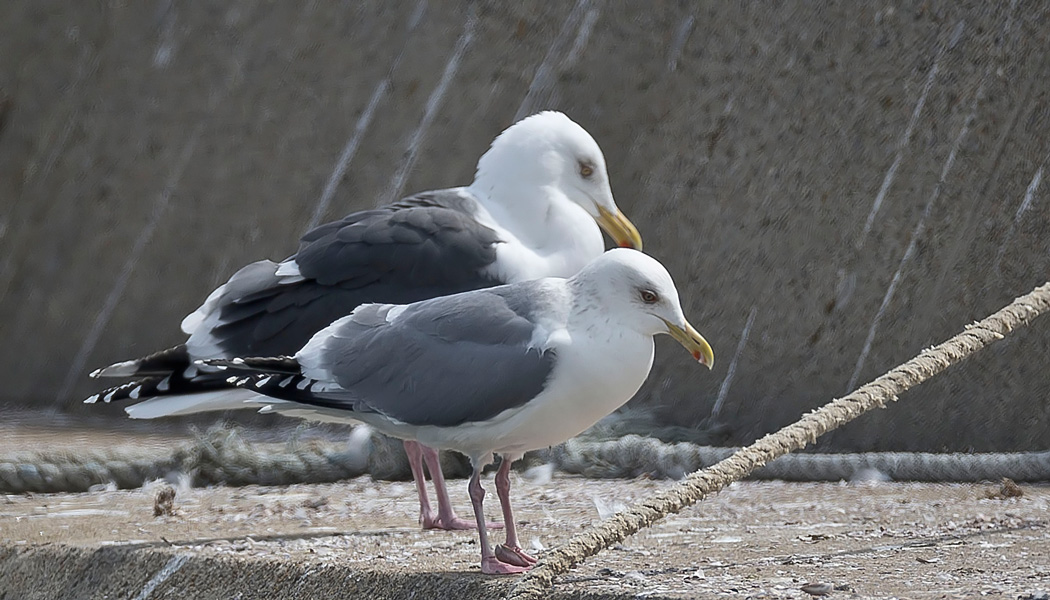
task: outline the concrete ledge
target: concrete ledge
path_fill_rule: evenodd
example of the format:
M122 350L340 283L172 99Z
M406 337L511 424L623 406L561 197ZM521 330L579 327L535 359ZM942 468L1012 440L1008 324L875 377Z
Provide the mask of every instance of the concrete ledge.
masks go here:
M418 598L468 600L502 597L513 583L513 579L496 579L473 573L404 573L361 570L339 566L268 560L244 560L153 548L103 547L91 549L65 545L28 547L0 546L0 578L3 582L0 598L49 599L127 598L139 600L169 598L219 599L244 598L371 598L375 599ZM551 594L552 598L568 599L629 598L630 595L570 591Z
M480 575L474 532L420 531L415 524L417 506L412 483L383 483L360 478L336 484L178 490L172 516L154 517L154 499L162 483L135 490L0 497L0 600L74 600L191 598L285 600L296 598L499 598L516 579ZM821 483L747 482L735 484L697 506L667 518L580 565L556 581L551 599L760 597L809 600L800 587L814 581L836 587L835 596L933 598L979 595L1013 598L1048 592L1050 575L1050 486L1024 485L1020 497L995 497L999 484ZM667 480L596 481L564 476L531 481L514 474L515 506L521 542L540 556L617 510L674 484ZM460 481L453 481L453 502L466 512ZM502 542L503 532L492 531L493 540ZM494 501L488 515L498 512Z

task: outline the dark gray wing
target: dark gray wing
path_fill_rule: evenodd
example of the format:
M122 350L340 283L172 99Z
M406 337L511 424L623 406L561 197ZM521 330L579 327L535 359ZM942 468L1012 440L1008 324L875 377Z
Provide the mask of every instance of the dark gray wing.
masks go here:
M292 355L315 333L365 303L406 303L501 284L482 272L496 260L497 233L474 220L469 200L452 189L423 193L377 209L358 212L320 226L303 236L298 252L289 259L296 261L301 277L279 276L277 263L266 260L247 265L232 276L187 321L193 320L190 343L141 359L119 363L95 372L95 376L133 377L154 376L105 390L89 399L123 400L204 392L227 386L227 374L201 372L192 364L195 358Z
M218 312L207 338L224 356L270 356L294 354L315 333L365 303L406 303L501 284L482 272L496 260L497 233L477 222L464 206L465 200L453 190L424 193L378 209L356 212L340 220L320 226L303 236L299 251L288 260L295 260L302 279L294 282L277 274L275 264L266 260L246 268L233 277L213 310Z
M238 384L268 395L312 405L358 412L375 412L412 425L452 426L488 420L503 411L523 405L544 391L554 365L555 351L531 346L534 330L525 283L431 300L409 306L389 323L386 317L401 307L367 306L327 330L296 355L305 376L291 380L280 375L247 377Z

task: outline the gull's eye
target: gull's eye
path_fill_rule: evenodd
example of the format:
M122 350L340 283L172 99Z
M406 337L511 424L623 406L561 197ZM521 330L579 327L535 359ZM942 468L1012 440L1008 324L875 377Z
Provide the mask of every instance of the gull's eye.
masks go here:
M640 296L643 302L647 304L651 304L655 303L659 300L659 296L655 292L650 290L645 289L640 291Z
M594 169L591 165L581 161L579 164L579 169L580 175L584 178L590 178L594 173Z

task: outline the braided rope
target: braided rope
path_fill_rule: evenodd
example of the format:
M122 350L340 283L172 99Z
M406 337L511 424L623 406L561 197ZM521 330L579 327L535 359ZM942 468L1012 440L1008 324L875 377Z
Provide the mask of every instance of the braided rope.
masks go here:
M1050 283L1046 283L983 320L967 326L964 331L937 346L924 350L917 356L849 394L805 415L798 421L764 437L710 467L693 473L674 487L647 499L574 537L547 555L512 588L508 596L512 600L544 597L557 575L567 572L572 566L667 516L676 513L754 472L771 461L814 442L818 437L898 398L899 394L923 382L965 359L1050 310Z

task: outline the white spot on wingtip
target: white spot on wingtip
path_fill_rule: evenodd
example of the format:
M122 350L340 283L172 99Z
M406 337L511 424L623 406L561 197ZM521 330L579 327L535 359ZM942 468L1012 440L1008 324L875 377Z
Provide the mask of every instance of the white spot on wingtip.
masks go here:
M135 375L139 367L139 360L129 360L120 362L104 367L97 369L89 375L94 378L105 377L125 377Z
M289 376L282 381L277 385L282 388L286 387L295 380L295 376Z
M140 385L141 386L136 386L129 395L130 400L131 399L138 399L140 395L141 389L142 391L142 386Z
M275 276L282 278L281 283L293 283L304 279L301 275L298 264L295 260L289 260L279 264L275 272Z
M170 376L166 376L157 386L156 389L161 392L167 392L170 388Z
M99 399L99 394L94 394L83 401L83 403L88 404L92 404L96 403Z
M255 386L258 388L262 388L263 387L269 382L271 378L270 376L267 376L260 379L255 382Z
M310 384L310 380L306 379L303 379L296 384L296 388L300 390L305 390Z
M406 309L408 305L397 305L399 306L394 306L388 310L387 314L385 319L387 323L393 323Z

